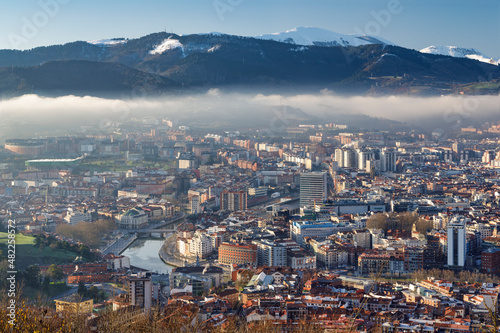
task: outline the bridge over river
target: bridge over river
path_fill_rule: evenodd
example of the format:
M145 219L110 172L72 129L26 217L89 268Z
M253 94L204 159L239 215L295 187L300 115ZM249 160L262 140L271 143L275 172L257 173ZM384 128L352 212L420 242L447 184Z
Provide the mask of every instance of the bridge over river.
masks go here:
M159 223L152 224L146 228L129 230L122 230L123 233L125 233L122 237L116 240L105 248L102 252L104 254L113 254L117 255L123 252L128 247L140 236L150 236L158 234L166 236L175 232L176 232L174 227L170 228L166 227L181 221L185 218L185 214L181 214L183 215L176 216L168 220L163 221Z

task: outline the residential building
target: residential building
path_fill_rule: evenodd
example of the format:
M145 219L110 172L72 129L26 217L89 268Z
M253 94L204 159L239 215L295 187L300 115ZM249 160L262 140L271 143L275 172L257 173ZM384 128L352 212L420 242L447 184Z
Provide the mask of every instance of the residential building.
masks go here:
M182 289L189 285L192 285L193 294L200 295L204 292L208 292L213 287L218 287L223 281L223 276L224 270L220 267L208 265L202 266L196 266L178 267L172 270L169 276L170 287L171 289L178 288Z
M348 258L349 254L348 254L347 250L336 245L322 245L317 249L316 256L317 263L322 265L328 268L336 268L340 266L348 265Z
M245 211L247 208L247 191L223 191L221 194L221 211Z
M189 203L189 210L190 214L197 214L201 212L200 200L200 196L196 194L193 194L189 193L191 190L188 193Z
M490 248L481 253L481 268L483 273L490 274L496 274L500 273L500 248Z
M257 245L253 244L249 245L222 243L218 249L218 260L220 264L249 264L253 265L257 264Z
M252 243L257 246L257 265L260 266L266 265L267 266L287 266L287 247L281 244L266 240L261 240L259 241L253 241Z
M308 251L304 250L300 248L294 248L296 249L291 249L287 251L287 265L293 269L307 269L312 270L316 269L316 256L312 253Z
M384 172L395 172L396 170L397 156L397 151L390 149L383 149L380 155L381 161L381 171Z
M86 211L84 212L76 210L71 209L73 208L68 208L68 210L67 214L64 218L65 221L72 225L75 225L80 222L91 222L92 218L91 213Z
M205 258L211 254L214 250L213 245L212 238L203 232L196 232L190 242L189 247L191 255L197 257L201 258Z
M76 314L83 314L92 313L93 309L93 300L89 298L84 298L77 294L72 295L68 296L55 300L56 306L56 312L64 312Z
M150 309L152 305L152 295L151 272L136 274L131 275L129 279L129 294L130 304L133 306L137 306L146 310Z

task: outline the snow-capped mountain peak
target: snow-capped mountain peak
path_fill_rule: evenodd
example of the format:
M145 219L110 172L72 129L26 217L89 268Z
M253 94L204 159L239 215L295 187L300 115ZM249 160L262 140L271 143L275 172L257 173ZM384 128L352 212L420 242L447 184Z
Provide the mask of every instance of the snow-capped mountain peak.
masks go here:
M419 51L422 53L451 56L454 57L467 58L479 61L496 65L499 65L500 59L496 59L488 57L479 51L473 48L466 48L454 46L446 46L441 45L437 46L429 46Z
M282 32L268 34L264 34L254 37L261 39L272 40L299 45L333 46L357 46L371 44L386 44L393 45L393 43L379 37L359 34L343 34L315 27L298 27L293 29Z

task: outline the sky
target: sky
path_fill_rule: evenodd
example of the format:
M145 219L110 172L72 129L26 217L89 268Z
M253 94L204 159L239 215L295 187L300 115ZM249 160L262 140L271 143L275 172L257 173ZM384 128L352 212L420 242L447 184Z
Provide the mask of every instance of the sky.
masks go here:
M181 34L216 32L247 36L283 31L302 26L313 26L345 34L364 33L379 36L401 46L413 49L420 49L432 45L450 45L474 48L491 57L500 58L500 1L496 0L183 0L103 0L3 0L0 15L0 49L28 49L39 46L58 44L79 40L92 40L117 37L136 38L155 32L166 31Z

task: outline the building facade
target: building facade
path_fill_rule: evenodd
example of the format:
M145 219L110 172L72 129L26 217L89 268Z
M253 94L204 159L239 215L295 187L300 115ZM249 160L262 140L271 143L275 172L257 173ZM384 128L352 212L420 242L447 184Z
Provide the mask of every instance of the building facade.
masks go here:
M327 174L324 172L310 172L306 173L300 173L300 206L307 206L312 205L316 203L322 203L327 200Z
M221 211L245 211L247 208L247 191L223 191L221 194Z
M119 227L126 229L140 229L146 227L148 222L148 215L140 208L134 208L122 213L117 216L116 221Z
M257 262L257 246L253 244L249 245L222 243L218 249L218 259L219 263L228 265L233 264L248 264L255 265Z
M130 304L133 306L137 306L146 310L150 310L152 303L152 294L151 273L146 273L144 274L138 274L132 275L129 279L129 294Z
M451 220L447 227L448 244L447 245L447 263L448 267L462 267L465 265L466 253L466 233L465 219L457 218Z
M287 266L287 250L286 246L283 246L274 242L266 240L262 240L260 241L252 241L257 247L257 265L260 266L266 265L267 266Z
M332 234L335 229L334 223L327 221L293 221L290 225L291 238L295 241L301 246L305 244L304 238L309 237L313 238L322 237L326 237Z

